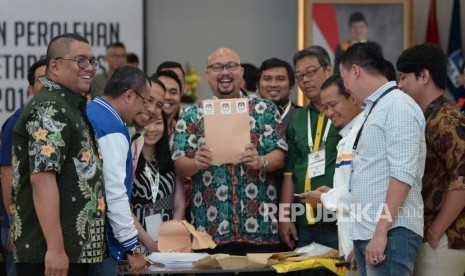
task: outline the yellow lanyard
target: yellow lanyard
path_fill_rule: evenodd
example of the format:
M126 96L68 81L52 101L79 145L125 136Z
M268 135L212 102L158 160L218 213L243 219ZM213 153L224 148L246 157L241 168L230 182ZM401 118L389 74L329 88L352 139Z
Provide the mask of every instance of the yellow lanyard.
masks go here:
M324 112L320 112L318 117L317 126L317 131L315 137L315 143L313 148L310 148L310 153L314 152L319 150L323 128L323 125L325 116ZM306 203L306 213L308 224L315 224L314 214L312 206L310 204ZM310 179L308 173L309 171L307 167L305 181L305 186L304 191L307 192L311 191L311 177ZM309 121L307 125L311 126L311 122ZM311 135L311 129L307 132ZM310 120L310 117L307 119ZM311 139L310 137L307 139Z

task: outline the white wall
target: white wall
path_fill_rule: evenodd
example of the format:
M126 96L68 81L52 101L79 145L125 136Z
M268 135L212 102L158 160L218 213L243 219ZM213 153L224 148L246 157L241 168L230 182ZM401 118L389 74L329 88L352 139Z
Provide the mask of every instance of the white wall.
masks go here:
M297 1L283 0L236 0L232 1L220 0L148 0L147 5L147 73L152 74L161 62L168 60L175 60L184 65L188 62L191 66L195 66L200 72L203 79L198 90L201 100L210 97L211 93L207 87L204 72L208 55L215 49L221 46L227 46L237 51L241 57L241 62L248 62L259 66L264 59L275 57L283 59L291 63L293 55L297 47Z

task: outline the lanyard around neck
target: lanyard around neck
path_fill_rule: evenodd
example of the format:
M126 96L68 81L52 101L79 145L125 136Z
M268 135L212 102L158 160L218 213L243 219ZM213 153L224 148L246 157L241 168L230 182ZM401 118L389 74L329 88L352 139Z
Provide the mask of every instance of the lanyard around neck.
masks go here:
M376 105L380 99L382 99L386 94L395 89L397 89L397 86L393 86L385 91L382 95L375 100L370 110L366 116L364 121L358 132L353 146L353 148L354 152L357 148L360 137L362 133L363 128L369 116Z
M291 102L288 102L288 103L283 112L281 115L281 118L284 119L288 113L291 107Z
M315 146L314 144L312 134L310 108L308 111L307 132L308 130L308 144L310 151L310 152L314 152L314 149L319 150L320 144L321 141L321 145L324 145L327 139L331 123L330 121L327 122L325 131L323 137L323 139L321 139L322 129L323 131L324 116L325 118L324 112L320 112L318 118L316 134L315 141Z

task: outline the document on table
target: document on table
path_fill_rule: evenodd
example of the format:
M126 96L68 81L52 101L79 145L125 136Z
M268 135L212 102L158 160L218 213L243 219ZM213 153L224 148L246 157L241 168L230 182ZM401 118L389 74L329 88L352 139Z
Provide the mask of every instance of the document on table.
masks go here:
M178 267L176 268L188 267L192 267L193 263L206 256L208 256L208 253L170 253L154 252L149 255L148 258L150 261L158 263L165 265L165 267L169 268Z
M213 157L212 163L215 165L234 163L238 163L240 155L251 141L250 134L249 111L248 98L238 98L236 99L208 100L203 101L204 124L205 130L205 145L211 150Z

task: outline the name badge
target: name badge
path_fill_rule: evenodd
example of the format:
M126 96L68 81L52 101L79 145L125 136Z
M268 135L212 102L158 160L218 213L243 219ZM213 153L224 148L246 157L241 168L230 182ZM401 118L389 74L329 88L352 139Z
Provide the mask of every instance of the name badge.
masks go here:
M162 222L162 219L160 214L153 214L155 215L146 216L145 219L147 234L155 241L159 240L158 239L158 231L159 227Z
M325 151L324 149L309 154L308 157L308 177L311 178L323 175L325 174Z

